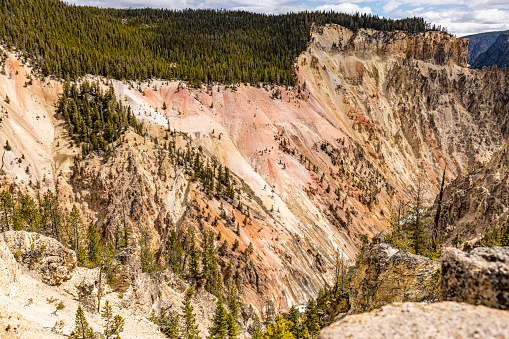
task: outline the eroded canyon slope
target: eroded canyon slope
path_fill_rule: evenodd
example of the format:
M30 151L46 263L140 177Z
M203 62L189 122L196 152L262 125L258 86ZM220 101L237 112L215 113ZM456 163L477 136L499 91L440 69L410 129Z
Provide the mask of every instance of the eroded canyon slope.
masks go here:
M444 191L443 215L440 225L440 231L443 243L450 244L453 239L461 245L466 242L473 245L482 238L487 227L493 225L502 225L508 219L509 195L508 179L509 171L509 141L498 151L493 156L485 165L471 170L457 177Z
M0 95L3 117L0 127L0 143L10 142L13 150L5 152L5 179L35 193L48 187L56 190L61 201L69 206L76 203L87 218L98 220L104 237L110 237L115 223L126 220L137 237L144 226L152 233L153 248L160 248L170 229L191 225L219 233L231 244L237 238L241 246L235 251L230 250L219 262L224 276L232 276L245 286L244 298L260 309L269 296L281 310L315 295L324 283L331 281L334 255L337 250L354 260L361 234L371 235L387 227L391 213L400 203L413 200L420 182L426 203L431 205L439 188L439 178L445 165L447 181L491 158L508 137L506 118L509 107L508 71L466 69L467 41L440 32L408 33L367 30L351 31L336 25L312 28L310 45L296 61L297 88L213 85L196 89L181 83L156 80L142 84L90 78L113 86L119 101L130 106L159 144L131 133L109 157L91 156L74 165L71 158L79 151L72 148L61 121L54 114L54 105L61 90L60 82L35 80L27 86L29 68L20 66L12 54L6 62L6 75L0 75ZM223 200L206 193L199 179L195 181L161 144L172 141L177 149L203 153L204 161L217 161L231 170L236 193L233 200ZM244 252L251 242L254 249L249 261ZM235 233L237 223L241 225L239 235Z

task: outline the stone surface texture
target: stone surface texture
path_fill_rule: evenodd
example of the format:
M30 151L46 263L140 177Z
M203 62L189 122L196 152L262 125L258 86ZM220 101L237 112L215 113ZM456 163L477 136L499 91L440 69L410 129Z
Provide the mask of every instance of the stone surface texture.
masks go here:
M411 301L419 302L436 299L432 286L433 281L432 274L436 272L440 265L439 262L404 251L399 250L386 243L381 242L377 236L365 250L361 251L359 259L352 275L349 289L351 309L348 314L365 312L373 308L378 308L389 303Z
M483 306L475 306L463 303L449 302L441 302L432 304L412 303L396 303L385 306L378 310L367 313L347 316L341 320L325 328L320 332L319 339L355 338L359 339L390 338L453 338L457 339L468 338L495 338L500 339L509 338L509 312L490 308Z
M467 253L454 248L446 248L443 252L441 258L442 273L440 283L441 300L447 300L465 302L476 305L483 305L495 308L509 310L509 247L494 247L492 248L476 248L471 253Z
M63 282L70 279L77 265L75 252L66 248L55 239L34 232L16 231L8 231L0 235L3 239L6 245L19 263L21 263L30 269L35 271L40 274L43 282L50 285L59 285Z

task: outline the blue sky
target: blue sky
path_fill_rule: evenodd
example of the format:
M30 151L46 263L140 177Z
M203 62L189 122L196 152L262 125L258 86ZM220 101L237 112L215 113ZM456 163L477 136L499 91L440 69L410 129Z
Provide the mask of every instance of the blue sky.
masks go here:
M421 16L428 22L446 27L449 32L459 37L469 34L499 30L509 30L509 0L390 0L386 1L368 0L363 1L357 0L344 1L338 0L213 0L110 0L103 1L86 0L66 0L79 5L87 5L103 7L128 8L152 7L157 8L183 9L188 8L216 8L239 9L263 13L283 13L291 11L295 12L306 10L332 10L340 12L353 13L357 12L368 13L395 19L413 16Z

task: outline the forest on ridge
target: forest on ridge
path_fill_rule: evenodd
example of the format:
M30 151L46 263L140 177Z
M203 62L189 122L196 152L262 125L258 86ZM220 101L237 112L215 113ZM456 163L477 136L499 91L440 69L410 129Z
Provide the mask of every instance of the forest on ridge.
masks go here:
M217 10L189 10L133 9L122 10L70 5L58 0L0 0L0 41L10 50L17 49L22 60L34 63L43 76L52 75L63 80L68 76L73 79L89 74L105 76L121 80L142 80L157 78L186 81L192 86L198 86L203 83L246 83L255 84L266 83L290 86L295 84L293 65L296 58L306 47L310 37L310 28L313 23L320 25L331 23L339 24L353 30L368 28L387 31L400 30L411 32L419 32L438 29L419 18L393 20L365 14L352 15L332 12L305 12L276 15L259 14L241 11Z

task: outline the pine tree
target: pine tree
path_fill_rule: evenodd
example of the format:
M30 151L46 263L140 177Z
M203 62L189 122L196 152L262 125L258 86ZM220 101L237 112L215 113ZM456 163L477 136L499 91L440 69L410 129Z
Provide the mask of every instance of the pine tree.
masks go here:
M71 332L70 337L73 339L96 339L97 337L92 328L90 327L82 309L81 306L79 306L76 313L75 322L75 329Z
M28 195L24 195L19 202L19 206L17 210L23 226L21 227L25 230L42 233L44 231L41 227L39 208L33 198Z
M217 269L217 263L216 252L214 246L214 234L211 232L204 231L203 236L203 246L202 261L203 277L205 281L205 289L210 293L216 295L219 293L220 281L220 277L219 273Z
M142 236L139 241L140 249L141 247L140 259L141 263L142 271L147 273L152 274L157 270L157 266L155 262L155 258L154 253L150 246L151 237L147 230L143 228L142 232Z
M412 243L413 249L415 254L422 255L426 246L425 241L424 228L423 219L421 215L421 193L422 195L421 181L419 176L416 201L414 213L414 219L412 233Z
M69 215L69 221L68 223L70 228L73 233L73 237L71 245L71 248L76 251L78 265L83 266L86 261L86 252L84 247L80 246L80 242L79 240L81 235L83 231L83 223L79 211L74 203L71 212Z
M196 248L194 229L193 227L190 227L188 232L190 241L189 250L190 259L189 268L189 274L191 278L196 280L199 278L198 261L198 252Z
M310 299L307 305L304 317L304 321L303 325L306 327L309 332L309 338L316 338L318 335L321 328L321 322L319 317L317 308L314 300Z
M299 314L295 307L293 305L290 309L287 320L293 323L290 330L295 338L299 338L300 334L299 327L298 328L299 318Z
M40 206L42 211L41 216L42 222L49 227L48 233L53 237L59 241L61 241L62 223L62 215L59 210L58 206L58 202L55 195L52 191L48 189L44 194L43 199Z
M348 292L349 283L348 270L347 263L345 259L338 248L336 251L335 259L334 272L335 276L334 293L336 295L339 293L343 293Z
M253 329L252 338L255 339L259 339L263 338L262 325L260 319L257 314L254 314L254 310L252 310L252 314L254 315L253 324Z
M227 312L224 306L222 296L219 296L217 302L216 309L213 320L213 324L209 330L209 339L224 339L228 338L228 317Z
M123 332L123 329L125 321L120 315L113 316L112 309L108 301L106 301L101 313L101 316L105 322L104 331L103 336L102 334L101 339L120 339L120 333Z
M7 189L0 192L0 209L2 217L2 231L9 231L13 229L13 225L14 213L15 203L13 197Z
M228 316L227 320L228 332L228 338L231 339L237 339L240 333L240 330L237 324L236 319L232 313L231 312Z
M153 309L149 319L160 327L161 332L165 334L166 337L174 339L179 338L180 327L179 324L179 315L174 311L170 311L168 314L163 307L161 307L159 316L156 316L155 312Z
M235 285L231 283L228 289L228 294L227 301L229 310L228 321L228 333L229 339L237 339L240 333L240 330L237 324L237 319L239 315L239 311L238 294Z
M193 288L189 287L186 292L182 307L181 307L183 314L183 321L184 323L181 329L181 337L184 339L200 339L198 327L196 323L195 315L193 312L193 307L191 304L191 299L194 293Z
M238 294L236 286L232 283L231 283L228 289L228 293L227 300L228 306L230 313L235 318L233 319L237 319L239 315L239 309Z
M294 339L291 329L293 325L290 321L285 321L282 315L277 315L274 322L270 323L267 328L267 330L263 336L264 339Z
M88 257L87 258L90 266L95 268L99 262L99 254L101 250L101 244L99 235L95 227L91 221L87 229L87 236L88 244L87 253Z

